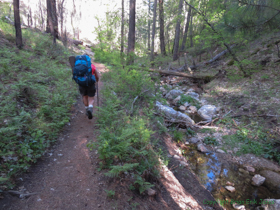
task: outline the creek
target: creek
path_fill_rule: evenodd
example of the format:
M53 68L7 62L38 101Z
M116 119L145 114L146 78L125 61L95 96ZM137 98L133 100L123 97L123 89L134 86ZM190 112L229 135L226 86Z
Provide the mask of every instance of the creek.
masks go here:
M190 166L193 171L199 178L201 183L206 189L210 191L218 203L226 209L233 209L233 203L240 205L244 205L246 209L252 210L261 205L262 200L270 198L278 199L280 198L280 194L272 192L264 186L262 185L258 187L251 184L251 182L253 175L246 171L240 166L224 159L223 154L217 153L202 153L198 151L196 145L188 145L186 150L184 150L184 154L188 160ZM236 191L232 192L228 191L225 187L230 185L234 187Z

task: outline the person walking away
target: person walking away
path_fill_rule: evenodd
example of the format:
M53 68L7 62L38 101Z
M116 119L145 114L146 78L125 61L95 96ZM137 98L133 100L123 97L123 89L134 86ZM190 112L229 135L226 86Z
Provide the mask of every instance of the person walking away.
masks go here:
M91 85L89 85L85 86L78 83L79 87L80 94L82 95L82 99L85 106L86 112L87 117L88 115L88 119L92 119L93 115L93 110L94 98L96 91L95 83L99 81L100 75L99 71L97 70L95 66L91 63L91 74L94 75L96 82L95 82ZM88 55L82 55L88 57L87 59L91 59L89 57Z

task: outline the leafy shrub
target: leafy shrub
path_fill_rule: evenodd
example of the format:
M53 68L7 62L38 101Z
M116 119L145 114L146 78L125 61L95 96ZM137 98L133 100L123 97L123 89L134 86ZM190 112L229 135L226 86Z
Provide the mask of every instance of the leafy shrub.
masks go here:
M206 145L210 145L210 144L215 146L219 145L219 144L216 139L216 138L208 136L206 137L205 137L203 141Z
M188 95L181 95L181 99L179 100L177 104L180 106L185 104L187 102L192 105L198 108L199 109L201 107L198 101L190 96Z

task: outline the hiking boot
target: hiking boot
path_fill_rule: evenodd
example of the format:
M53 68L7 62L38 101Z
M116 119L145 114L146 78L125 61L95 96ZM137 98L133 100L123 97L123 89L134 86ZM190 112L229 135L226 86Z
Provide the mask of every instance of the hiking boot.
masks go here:
M88 107L86 110L86 114L88 117L88 119L92 119L93 115L93 107Z

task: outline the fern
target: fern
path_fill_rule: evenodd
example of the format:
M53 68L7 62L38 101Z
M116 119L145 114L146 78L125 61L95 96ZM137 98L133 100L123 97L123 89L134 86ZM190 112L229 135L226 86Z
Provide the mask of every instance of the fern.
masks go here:
M125 172L132 170L138 166L140 164L138 163L133 163L131 164L127 163L122 166L113 166L109 167L112 169L109 172L105 173L106 176L111 177L117 177L120 173Z

